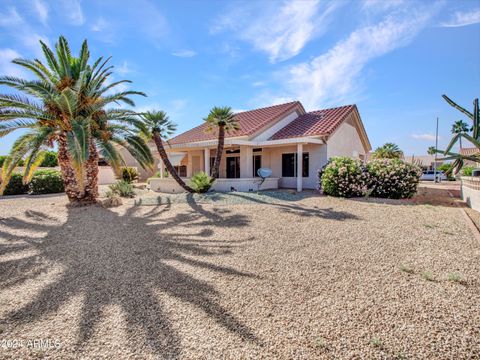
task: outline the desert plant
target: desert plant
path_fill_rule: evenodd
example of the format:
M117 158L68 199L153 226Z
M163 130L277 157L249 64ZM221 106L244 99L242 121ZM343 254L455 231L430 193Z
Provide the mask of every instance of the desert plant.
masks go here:
M453 160L451 172L458 173L466 161L480 162L480 155L477 153L470 155L464 155L460 153L455 153L451 151L454 145L463 138L470 142L478 149L480 149L480 112L478 98L474 99L473 104L473 112L471 112L462 107L445 95L441 95L447 103L464 114L472 121L471 134L462 131L460 132L456 132L447 146L445 150L434 149L435 153L442 153L445 157L438 160Z
M139 179L139 174L136 168L130 167L123 167L121 171L122 171L121 177L122 179L123 180L129 183L131 183Z
M473 170L476 168L472 166L465 166L463 167L462 168L461 172L463 176L472 176L473 172Z
M349 197L362 196L367 193L369 181L369 177L362 162L358 160L347 157L335 157L330 159L326 166L319 172L319 176L323 193L332 196Z
M168 172L183 189L189 192L193 192L193 189L188 186L178 174L174 167L171 163L166 152L163 144L163 140L166 139L176 131L176 125L172 122L164 111L150 111L142 114L145 127L141 132L142 137L147 140L153 139L159 154Z
M115 194L116 194L121 197L129 198L133 198L135 195L133 185L126 181L122 180L110 185L109 184L110 191Z
M369 186L372 190L371 196L376 197L397 199L410 198L416 193L420 177L422 173L421 168L416 165L404 162L398 159L379 159L371 161L367 164L366 169L369 174L370 183Z
M218 131L218 141L216 155L214 163L211 174L211 181L213 182L219 175L219 169L224 148L225 134L241 129L235 115L230 107L213 107L210 111L208 115L204 120L207 124L207 131Z
M370 342L373 347L380 348L383 346L383 340L382 342L381 338L377 337L372 337L370 341Z
M396 144L392 143L385 143L383 146L379 147L373 152L372 157L376 159L398 159L403 157L403 152Z
M435 280L433 276L430 272L424 271L421 274L422 278L427 281L432 282Z
M212 179L209 175L204 172L198 172L191 178L189 186L195 191L193 192L202 193L203 193L207 192L210 188L212 183Z
M23 175L18 173L13 173L9 179L9 181L5 188L4 195L17 195L26 194L28 191L28 185L23 184Z
M448 281L453 282L460 283L464 283L464 281L461 275L457 273L451 273L449 274L448 275Z
M34 173L30 182L28 185L28 189L29 193L35 195L42 194L59 193L64 192L64 185L62 177L61 172L57 170L39 170Z
M46 61L46 65L38 59L32 60L16 59L12 62L33 73L35 80L26 80L11 76L0 77L0 85L12 87L26 96L0 94L0 138L18 129L30 130L16 141L10 153L8 163L3 172L0 194L14 170L22 159L26 159L25 166L24 183L29 182L34 170L43 160L46 150L56 142L58 146L58 159L68 198L71 202L87 204L96 202L98 194L98 164L99 152L115 170L119 170L122 163L122 157L115 145L123 147L137 160L142 167L153 167L153 158L147 145L137 134L142 124L133 110L110 108L112 104L124 103L133 107L132 95L146 95L135 91L123 91L111 94L117 85L131 81L125 80L108 83L113 67L108 65L109 59L98 58L93 64L89 64L90 56L87 41L83 43L78 57L72 56L68 43L62 35L55 46L55 54L45 43L40 42Z
M122 201L120 196L115 192L110 190L105 193L106 198L103 202L102 200L102 206L109 208L109 207L113 207L122 205Z

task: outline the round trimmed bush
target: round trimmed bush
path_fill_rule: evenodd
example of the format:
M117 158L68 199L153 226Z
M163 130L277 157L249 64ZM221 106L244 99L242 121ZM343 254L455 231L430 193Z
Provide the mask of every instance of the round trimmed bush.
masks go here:
M30 193L35 195L42 194L59 193L64 192L64 185L60 170L37 170L34 174L29 184L28 188Z
M367 192L369 181L369 177L362 162L358 160L347 157L333 157L327 164L319 174L321 184L321 188L324 194L339 197L349 197L362 196Z
M17 195L26 194L28 191L28 185L24 185L23 182L23 175L19 173L13 173L10 178L10 180L4 191L4 195Z
M416 193L420 177L422 172L419 166L404 162L398 159L378 159L368 163L366 168L370 176L371 182L370 181L371 196L385 198L397 199L410 198Z

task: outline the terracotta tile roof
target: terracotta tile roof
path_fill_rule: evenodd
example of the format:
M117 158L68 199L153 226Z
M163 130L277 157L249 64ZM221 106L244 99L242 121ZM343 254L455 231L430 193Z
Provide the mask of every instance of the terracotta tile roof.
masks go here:
M298 101L287 103L248 111L242 112L236 114L237 119L240 124L240 130L226 135L227 138L231 137L246 136L252 135L264 127L287 114L295 108L298 107L299 110L304 113L303 105ZM202 124L175 137L169 140L169 143L174 144L178 144L201 141L208 140L213 140L217 138L217 134L214 132L206 133L206 124Z
M334 132L337 127L341 124L347 115L357 107L354 105L349 105L335 108L321 110L310 112L300 116L296 119L280 130L271 137L270 140L275 140L298 137L309 136L328 136Z
M470 148L464 148L460 149L460 154L467 156L473 155L479 153L480 151L478 148L474 147Z

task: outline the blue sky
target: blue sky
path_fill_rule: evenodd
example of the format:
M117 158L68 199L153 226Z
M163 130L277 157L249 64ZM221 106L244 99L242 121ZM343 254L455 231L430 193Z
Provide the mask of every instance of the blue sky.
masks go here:
M212 106L227 105L238 111L299 99L308 111L354 103L358 106L373 148L389 141L397 143L408 154L424 154L429 145L434 145L435 117L440 116L440 145L449 141L451 123L464 117L445 103L440 95L444 93L471 110L473 98L480 96L480 0L446 1L379 0L335 1L166 1L140 0L130 1L30 0L2 0L0 11L0 74L26 76L22 70L9 62L16 57L32 58L41 56L38 38L53 46L60 33L65 35L76 53L83 39L88 39L93 58L113 55L112 63L116 66L115 80L126 78L134 82L127 88L147 92L148 98L137 98L137 109L163 109L178 124L179 133L199 124ZM0 154L6 154L18 132L0 140ZM1 92L11 91L0 87Z

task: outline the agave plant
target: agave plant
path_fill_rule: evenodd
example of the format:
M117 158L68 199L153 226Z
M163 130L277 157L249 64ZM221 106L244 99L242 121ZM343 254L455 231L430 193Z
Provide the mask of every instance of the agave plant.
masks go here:
M207 124L207 131L218 131L218 141L216 155L214 164L212 170L211 177L213 182L219 175L219 169L223 152L224 146L225 134L240 129L240 127L235 115L230 107L213 107L210 111L208 115L204 120Z
M10 76L0 77L0 85L6 85L24 94L0 94L0 138L18 129L28 129L27 134L19 138L13 147L2 171L0 193L5 187L13 171L22 158L27 158L24 181L28 181L30 175L39 163L44 151L55 143L58 145L58 159L69 200L75 203L95 203L98 196L98 160L100 155L118 172L124 162L118 148L123 147L138 160L142 167L153 168L153 158L144 140L138 135L138 131L145 127L134 111L109 107L113 104L124 103L134 107L131 95L146 95L136 91L113 92L115 87L123 83L131 83L128 79L107 84L113 67L108 65L110 58L104 60L101 56L90 66L87 41L83 42L79 56L72 56L68 43L62 35L55 47L56 54L44 43L40 42L46 61L46 65L40 60L14 59L14 63L32 72L36 80L27 80Z
M194 190L183 181L171 163L166 152L163 144L163 140L166 139L176 131L176 124L169 120L168 115L163 111L148 111L141 115L143 119L145 127L141 132L142 136L147 140L153 140L156 145L159 154L169 173L182 188L189 192L194 192Z
M445 150L434 149L435 152L445 155L445 157L438 160L454 160L448 173L452 172L457 173L463 166L465 161L480 162L480 115L478 98L474 99L473 104L473 112L471 112L462 107L445 95L441 96L446 100L448 104L455 108L467 116L472 122L471 135L465 131L455 132L455 133ZM475 146L479 151L478 153L470 155L466 155L459 153L452 152L452 149L457 142L461 141L462 137Z

